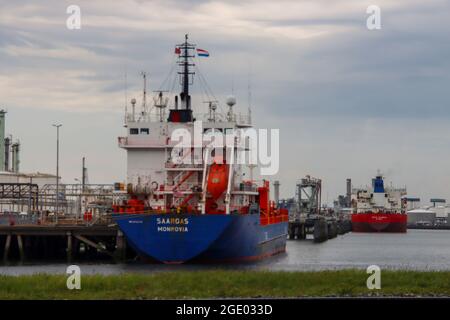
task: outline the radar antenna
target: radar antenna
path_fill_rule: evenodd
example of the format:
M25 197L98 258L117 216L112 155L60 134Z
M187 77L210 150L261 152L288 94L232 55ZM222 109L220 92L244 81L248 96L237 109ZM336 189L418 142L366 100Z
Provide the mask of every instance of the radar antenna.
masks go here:
M227 114L227 120L231 122L235 120L234 114L233 111L233 107L236 103L236 99L235 96L231 95L227 97L226 104L228 105L229 109L228 113Z
M204 103L208 103L209 116L208 121L215 122L216 122L216 115L217 105L218 101L216 100L212 100L208 101L204 101Z
M164 97L164 92L168 92L167 91L163 91L159 90L160 91L154 91L158 94L153 98L154 102L154 107L158 109L159 119L160 122L163 122L163 120L165 113L165 108L167 107L168 103L168 97Z

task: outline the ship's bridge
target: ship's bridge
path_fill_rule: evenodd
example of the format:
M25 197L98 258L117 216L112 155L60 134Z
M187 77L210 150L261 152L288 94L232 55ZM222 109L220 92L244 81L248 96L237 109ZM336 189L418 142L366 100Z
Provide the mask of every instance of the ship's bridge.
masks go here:
M193 134L194 123L190 122L180 123L176 122L158 121L158 115L152 115L136 119L131 115L127 115L126 120L127 136L118 138L119 147L127 149L130 148L165 148L172 145L170 138L174 130L184 128ZM240 114L233 114L233 119L216 120L212 121L212 119L208 118L208 114L199 114L194 120L198 119L202 121L202 134L212 129L216 129L225 134L230 130L251 128L250 118L248 115Z

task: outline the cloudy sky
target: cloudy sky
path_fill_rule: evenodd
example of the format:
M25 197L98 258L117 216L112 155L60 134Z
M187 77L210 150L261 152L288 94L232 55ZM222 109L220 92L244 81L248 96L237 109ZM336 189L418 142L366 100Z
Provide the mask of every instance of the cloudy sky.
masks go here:
M281 148L281 169L275 178L282 182L282 196L293 196L296 180L308 173L324 180L324 199L330 201L345 190L345 178L352 177L355 186L367 184L378 168L396 185L407 185L410 195L428 199L432 196L450 198L450 2L446 0L316 0L162 1L128 0L120 1L14 1L0 0L0 107L7 109L7 131L22 143L21 168L24 172L55 172L55 130L50 124L61 123L61 172L65 182L72 183L81 176L81 158L86 155L90 182L108 183L125 179L125 152L117 147L117 136L125 134L122 125L125 97L125 73L127 74L128 98L135 96L140 100L142 83L139 74L143 70L149 74L149 90L157 90L171 68L174 44L181 42L185 33L201 48L209 50L211 57L200 61L201 70L215 95L220 99L233 92L238 100L238 109L245 111L248 105L248 83L250 78L254 124L261 128L280 128ZM66 8L73 3L81 8L81 30L68 30ZM381 30L368 30L366 25L368 5L378 5L381 10Z

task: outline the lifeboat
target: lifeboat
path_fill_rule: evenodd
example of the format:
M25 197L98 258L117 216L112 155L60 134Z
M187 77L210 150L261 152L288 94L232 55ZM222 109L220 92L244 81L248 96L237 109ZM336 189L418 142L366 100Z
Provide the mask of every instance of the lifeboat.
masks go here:
M206 188L207 192L206 211L208 213L222 213L224 212L223 208L219 210L219 205L218 201L227 190L228 182L229 166L222 161L222 158L217 157L213 161L209 169Z

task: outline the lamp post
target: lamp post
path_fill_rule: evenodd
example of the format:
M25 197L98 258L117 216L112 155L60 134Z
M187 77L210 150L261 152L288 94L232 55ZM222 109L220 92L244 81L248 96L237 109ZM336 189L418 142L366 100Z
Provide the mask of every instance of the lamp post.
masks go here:
M78 206L76 216L76 223L78 223L78 220L81 214L82 210L82 189L80 188L80 193L78 199ZM78 183L78 184L81 188L82 182L78 178L73 179Z
M56 158L56 214L55 219L56 225L58 222L59 202L59 128L63 125L61 124L53 124L57 131L57 135Z

